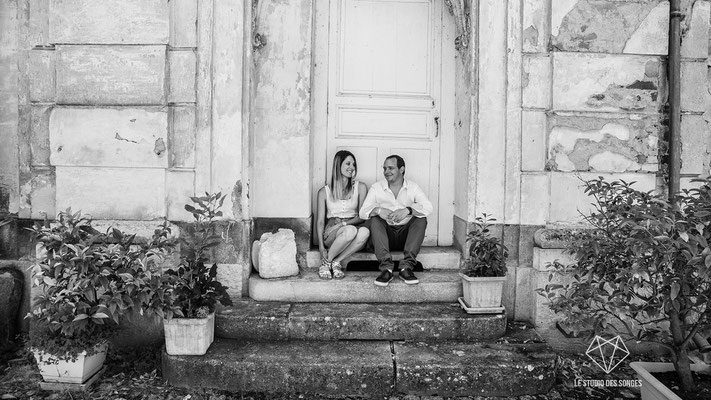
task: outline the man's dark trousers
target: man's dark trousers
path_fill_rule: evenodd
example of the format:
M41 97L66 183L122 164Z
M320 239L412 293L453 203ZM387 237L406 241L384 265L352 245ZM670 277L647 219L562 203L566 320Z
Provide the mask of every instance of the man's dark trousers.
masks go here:
M387 222L378 216L374 216L369 219L370 236L376 257L379 262L379 269L382 271L387 269L391 271L395 268L390 250L403 250L404 258L400 263L400 271L407 268L414 269L416 262L416 258L419 253L425 234L428 219L413 217L404 225L388 225Z

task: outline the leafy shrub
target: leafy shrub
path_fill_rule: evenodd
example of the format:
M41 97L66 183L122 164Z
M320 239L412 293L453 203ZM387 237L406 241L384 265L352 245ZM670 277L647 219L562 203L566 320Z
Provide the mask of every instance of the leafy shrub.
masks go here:
M221 207L225 198L221 193L213 194L206 193L204 197L191 197L192 202L196 205L185 205L185 209L192 214L196 222L195 232L189 239L181 238L181 263L174 269L168 269L160 276L153 276L151 282L152 295L144 304L145 310L159 317L171 320L174 316L188 318L204 318L215 310L217 302L226 305L233 305L225 287L216 279L217 267L215 263L209 265L208 252L222 241L221 237L215 234L216 228L215 218L222 216Z
M595 333L605 332L619 334L626 339L655 342L667 348L670 352L684 390L691 391L694 387L689 365L689 345L695 334L709 331L711 311L708 306L711 290L711 178L700 181L700 188L680 191L671 202L664 197L632 189L631 184L623 181L608 182L601 178L586 182L585 192L594 198L594 211L584 218L593 226L590 231L581 231L572 238L570 250L576 257L577 263L571 266L553 264L554 273L565 273L572 277L572 282L566 285L550 284L538 291L548 299L551 310L562 315L567 326L582 329L592 327Z
M508 254L508 250L503 244L500 239L491 235L489 227L491 222L496 220L483 213L484 216L475 218L474 229L468 233L467 237L468 251L468 256L463 263L463 273L472 277L503 277L507 274L506 261Z
M146 298L150 293L143 288L145 280L151 278L151 271L170 249L168 239L169 229L166 223L156 231L152 240L141 244L135 242L135 235L128 235L116 229L111 229L106 233L101 233L92 227L91 219L68 209L58 215L57 222L48 227L36 225L31 229L39 245L38 257L32 267L34 286L41 288L41 293L36 297L32 311L28 316L32 322L29 345L66 358L75 358L76 354L99 343L109 337L123 317L135 307L140 308L141 298Z

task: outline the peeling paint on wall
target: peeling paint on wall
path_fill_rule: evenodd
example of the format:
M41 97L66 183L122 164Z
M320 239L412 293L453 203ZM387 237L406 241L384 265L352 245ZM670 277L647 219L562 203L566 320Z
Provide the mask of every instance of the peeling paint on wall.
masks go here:
M242 216L242 198L241 200L242 192L242 181L238 180L235 184L233 190L231 194L232 212L234 219L240 219Z
M657 6L659 0L626 2L614 1L591 1L581 0L576 3L553 28L552 46L558 50L571 51L586 51L616 53L622 53L626 43L653 9Z
M653 82L645 81L636 81L629 85L624 85L610 84L605 92L591 95L586 103L593 107L597 107L612 106L627 111L638 111L647 109L656 105L657 97L657 88Z
M546 170L567 172L578 171L622 172L636 171L655 172L657 168L658 136L661 127L657 117L632 115L605 118L587 115L570 115L566 116L554 115L550 119L549 158L546 165Z
M154 149L154 153L159 156L163 155L165 153L166 149L166 145L163 139L162 138L158 138L155 142Z
M523 32L523 43L531 45L533 47L538 46L539 38L539 34L537 29L533 26L528 26Z

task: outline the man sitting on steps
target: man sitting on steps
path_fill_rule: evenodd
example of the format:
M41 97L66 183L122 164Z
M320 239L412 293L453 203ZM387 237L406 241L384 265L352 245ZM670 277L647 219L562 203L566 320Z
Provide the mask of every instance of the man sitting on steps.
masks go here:
M416 284L420 282L412 272L425 235L427 223L427 216L433 211L433 206L419 186L415 183L404 178L405 172L405 163L401 156L391 155L386 158L383 165L383 173L386 181L378 181L372 185L364 201L359 213L360 218L367 221L371 234L371 239L374 250L381 272L374 283L379 286L387 286L393 277L394 264L390 250L403 250L404 258L400 263L400 270L399 277L407 284Z

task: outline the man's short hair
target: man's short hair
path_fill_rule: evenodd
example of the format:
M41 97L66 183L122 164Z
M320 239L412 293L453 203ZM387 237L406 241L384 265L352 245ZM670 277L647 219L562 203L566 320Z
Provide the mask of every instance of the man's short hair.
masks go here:
M386 156L386 160L395 158L394 159L396 160L396 164L398 169L404 167L405 167L405 162L403 158L401 156L397 155L391 155L387 157Z

